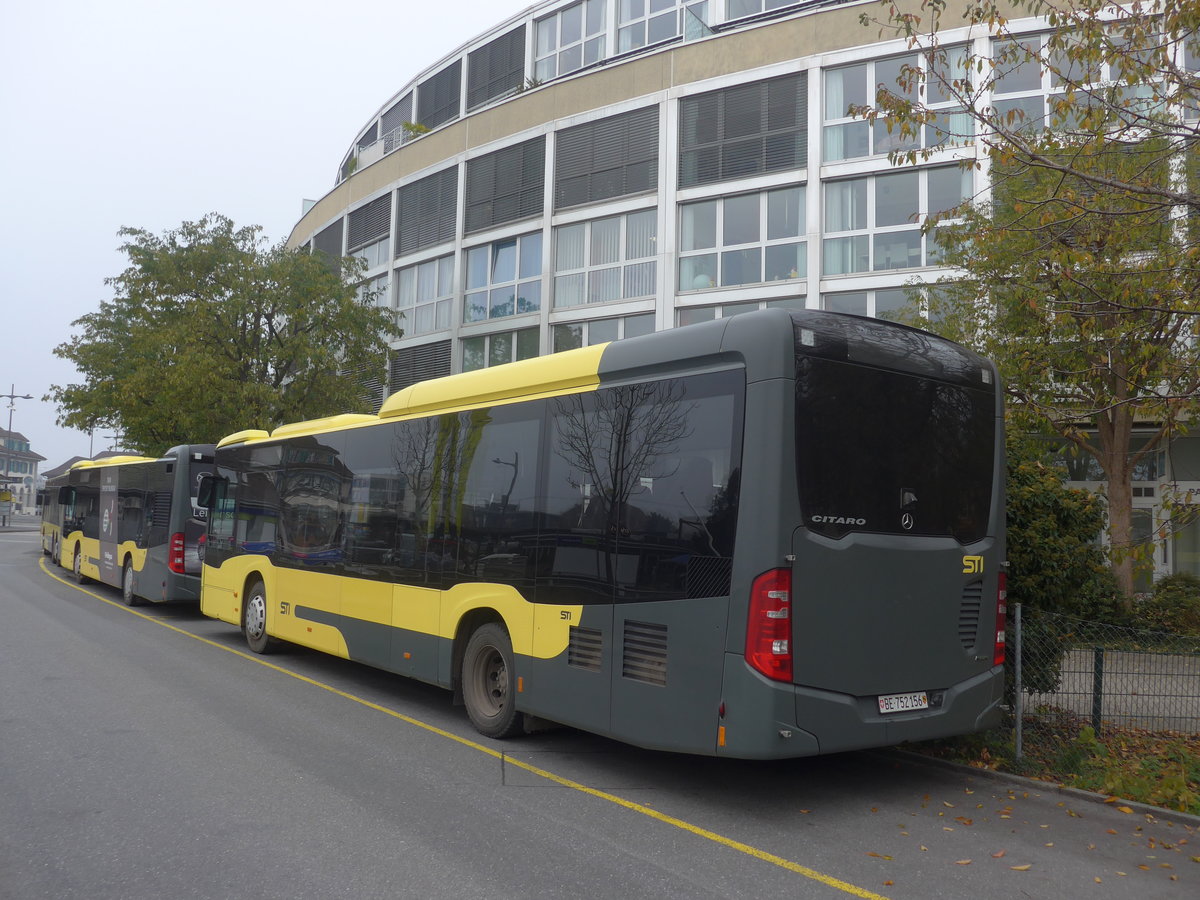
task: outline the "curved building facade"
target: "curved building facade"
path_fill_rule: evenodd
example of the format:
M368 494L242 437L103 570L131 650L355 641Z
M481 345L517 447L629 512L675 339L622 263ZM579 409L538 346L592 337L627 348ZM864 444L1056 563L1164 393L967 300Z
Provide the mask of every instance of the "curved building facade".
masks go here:
M978 193L977 175L956 166L975 146L928 135L943 146L921 167L892 168L886 155L899 144L886 128L845 116L848 104L868 102L876 84L895 79L904 63L916 61L902 41L872 43L878 32L858 22L873 3L781 3L776 0L574 0L550 0L504 21L423 72L386 102L359 133L338 168L335 188L307 211L292 233L291 244L364 257L369 267L364 287L399 315L406 336L394 346L389 391L417 380L775 305L803 306L882 316L904 303L903 284L935 273L936 242L920 233L924 216Z

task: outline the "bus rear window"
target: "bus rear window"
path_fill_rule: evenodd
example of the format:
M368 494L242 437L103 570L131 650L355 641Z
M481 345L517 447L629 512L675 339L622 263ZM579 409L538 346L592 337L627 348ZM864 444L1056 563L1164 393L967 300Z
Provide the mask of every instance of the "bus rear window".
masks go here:
M834 539L853 531L901 534L952 536L962 543L977 541L987 535L994 469L995 389L855 363L800 355L797 359L796 404L797 468L801 507L807 528Z

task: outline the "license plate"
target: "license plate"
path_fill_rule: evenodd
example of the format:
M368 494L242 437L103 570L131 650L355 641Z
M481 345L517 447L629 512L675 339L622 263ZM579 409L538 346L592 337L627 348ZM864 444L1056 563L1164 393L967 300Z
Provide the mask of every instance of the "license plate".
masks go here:
M926 692L879 695L878 700L880 714L884 714L916 710L928 709L929 705L928 696Z

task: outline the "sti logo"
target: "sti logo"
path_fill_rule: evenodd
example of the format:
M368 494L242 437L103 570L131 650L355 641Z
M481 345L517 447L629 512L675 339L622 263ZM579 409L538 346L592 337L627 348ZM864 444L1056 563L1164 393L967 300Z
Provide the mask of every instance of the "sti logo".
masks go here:
M984 558L981 556L963 556L963 574L982 574L984 567Z

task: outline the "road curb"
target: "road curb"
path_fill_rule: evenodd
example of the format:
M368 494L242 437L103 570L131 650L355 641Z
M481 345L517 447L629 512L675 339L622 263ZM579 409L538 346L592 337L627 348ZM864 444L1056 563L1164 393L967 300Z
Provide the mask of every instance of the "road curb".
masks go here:
M890 749L879 753L911 763L952 770L964 774L976 775L995 781L1013 783L1021 788L1059 794L1074 799L1112 807L1109 796L1094 792L997 770L974 767L937 757L928 756L912 751L896 749ZM1200 829L1200 816L1189 813L1163 808L1140 802L1119 798L1119 805L1128 807L1137 812Z

